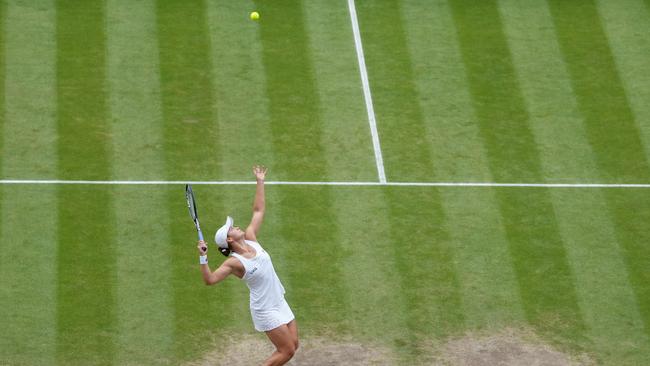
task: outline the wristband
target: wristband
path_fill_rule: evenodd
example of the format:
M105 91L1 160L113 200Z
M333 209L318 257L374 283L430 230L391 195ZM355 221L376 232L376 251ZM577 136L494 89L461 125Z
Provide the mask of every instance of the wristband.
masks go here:
M200 263L201 265L206 264L208 264L208 260L207 255L204 255L199 257L200 261Z

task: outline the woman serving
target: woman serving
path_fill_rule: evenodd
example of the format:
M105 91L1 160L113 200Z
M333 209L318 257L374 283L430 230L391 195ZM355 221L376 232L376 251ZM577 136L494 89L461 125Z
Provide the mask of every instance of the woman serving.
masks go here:
M199 241L198 246L202 274L206 285L213 285L220 282L231 274L245 281L250 291L250 309L253 322L256 330L265 333L276 348L272 355L265 361L264 365L283 365L292 358L298 347L298 333L295 318L288 304L284 298L285 290L275 271L269 255L257 241L257 234L262 223L265 209L264 190L264 181L267 169L261 166L254 166L253 171L257 181L252 220L244 232L237 226L233 226L233 219L228 216L225 224L215 233L215 241L221 253L228 257L214 272L210 270L207 259L207 244L203 241Z

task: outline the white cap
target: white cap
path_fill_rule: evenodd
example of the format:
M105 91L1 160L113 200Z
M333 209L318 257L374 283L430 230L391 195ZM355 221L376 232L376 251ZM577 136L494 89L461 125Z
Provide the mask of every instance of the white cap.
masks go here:
M228 248L227 238L228 234L228 232L233 225L233 219L229 216L228 216L225 223L222 227L218 229L215 235L215 241L217 245L221 248Z

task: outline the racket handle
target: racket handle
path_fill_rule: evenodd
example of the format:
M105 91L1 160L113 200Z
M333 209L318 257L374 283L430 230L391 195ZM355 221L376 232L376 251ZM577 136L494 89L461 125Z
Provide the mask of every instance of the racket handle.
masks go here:
M201 230L200 227L197 227L198 237L200 241L204 241L204 238ZM201 248L203 251L204 252L208 249L205 246Z

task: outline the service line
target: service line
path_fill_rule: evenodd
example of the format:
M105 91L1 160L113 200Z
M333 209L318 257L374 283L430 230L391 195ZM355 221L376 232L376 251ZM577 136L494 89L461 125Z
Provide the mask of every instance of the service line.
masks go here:
M486 182L387 182L383 183L377 182L341 182L295 181L266 181L265 185L284 185L297 186L301 185L324 186L394 186L417 187L501 187L524 188L650 188L650 184L617 184L595 183L508 183ZM256 181L195 181L191 180L183 181L179 180L171 181L118 180L32 180L6 179L0 181L1 185L36 185L40 184L61 185L181 185L185 184L204 185L255 185Z

